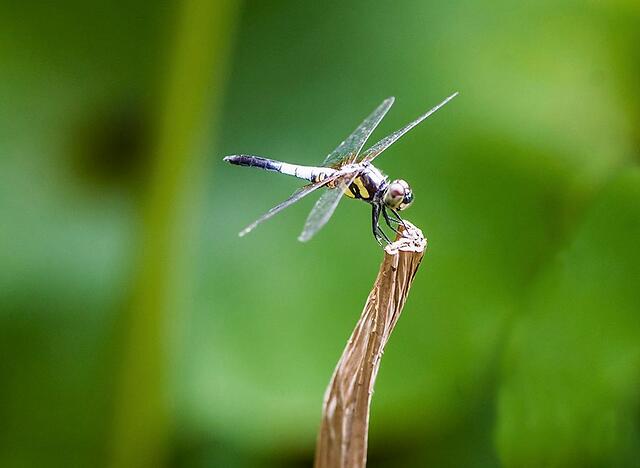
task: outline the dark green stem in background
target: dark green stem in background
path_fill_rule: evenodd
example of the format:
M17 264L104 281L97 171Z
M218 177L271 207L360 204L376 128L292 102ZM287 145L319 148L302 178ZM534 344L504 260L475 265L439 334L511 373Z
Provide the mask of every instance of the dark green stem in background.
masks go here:
M114 432L110 447L111 467L156 467L164 465L172 420L170 408L171 392L168 374L168 361L171 357L171 331L179 324L181 313L175 305L178 288L173 281L174 271L179 268L184 247L179 235L178 227L184 215L184 198L193 188L193 177L204 165L198 149L205 123L211 124L209 109L217 110L219 106L236 6L235 0L186 0L180 4L179 17L171 52L167 62L167 76L164 85L154 148L152 173L144 202L143 224L140 239L139 261L131 305L125 318L125 333L123 338L121 369L116 387Z

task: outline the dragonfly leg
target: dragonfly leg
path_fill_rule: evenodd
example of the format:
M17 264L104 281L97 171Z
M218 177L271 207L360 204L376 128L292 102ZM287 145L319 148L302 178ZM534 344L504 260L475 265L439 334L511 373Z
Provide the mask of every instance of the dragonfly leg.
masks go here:
M379 225L378 227L378 231L380 234L384 239L387 244L391 244L392 242L381 227Z
M401 217L397 211L392 208L390 208L390 209L394 215L398 218L399 222L402 224L406 231L407 230L409 229L407 225Z
M402 219L401 219L396 211L389 208L392 212L391 214L387 214L390 220L395 223L400 224L402 223ZM387 208L386 206L383 208Z
M374 203L372 205L372 228L373 234L377 242L382 246L383 239L387 244L391 243L390 239L387 236L382 230L379 225L379 217L381 208L378 204Z
M400 232L392 225L392 221L398 223L402 222L400 221L402 220L392 219L388 214L385 206L383 206L382 209L382 213L385 220L387 224L396 234L400 234Z

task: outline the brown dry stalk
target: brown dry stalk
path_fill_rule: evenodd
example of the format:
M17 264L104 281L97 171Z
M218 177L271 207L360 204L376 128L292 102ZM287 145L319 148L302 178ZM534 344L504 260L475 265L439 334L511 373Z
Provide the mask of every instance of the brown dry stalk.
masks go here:
M385 248L385 256L360 318L338 363L324 397L321 428L318 435L314 467L319 468L360 468L366 465L368 427L371 397L384 348L399 317L427 245L427 241L419 229L407 222L408 229L401 233L394 243Z

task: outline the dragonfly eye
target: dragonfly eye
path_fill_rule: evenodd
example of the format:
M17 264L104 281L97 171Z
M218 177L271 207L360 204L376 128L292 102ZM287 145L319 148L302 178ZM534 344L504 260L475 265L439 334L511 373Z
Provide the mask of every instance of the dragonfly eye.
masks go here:
M401 210L407 207L413 201L413 196L408 184L403 180L395 180L389 184L384 197L384 203L392 209Z
M413 195L412 191L408 188L407 189L403 199L399 207L398 206L398 210L403 210L410 206L412 204L413 200Z

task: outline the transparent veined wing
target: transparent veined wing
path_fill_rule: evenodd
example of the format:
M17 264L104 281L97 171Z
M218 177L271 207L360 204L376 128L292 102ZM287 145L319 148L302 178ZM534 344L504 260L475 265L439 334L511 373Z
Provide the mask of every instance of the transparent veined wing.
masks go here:
M304 242L309 240L326 224L333 214L344 193L349 187L353 181L358 175L360 171L356 171L347 174L341 177L336 180L336 187L328 190L319 198L310 213L306 221L302 232L298 238L299 241Z
M459 94L456 92L448 97L443 101L415 120L404 127L389 135L378 142L364 153L360 159L361 162L370 162L374 159L401 137L417 125L423 121L442 107Z
M389 97L380 104L335 150L326 157L321 166L330 167L336 167L341 166L343 162L347 163L355 161L366 141L393 104L395 99L394 97Z
M281 203L273 207L262 216L241 231L238 236L242 237L250 232L261 223L269 219L284 209L290 206L304 197L323 187L337 179L344 174L337 172L321 181L303 186L295 192L288 198Z

